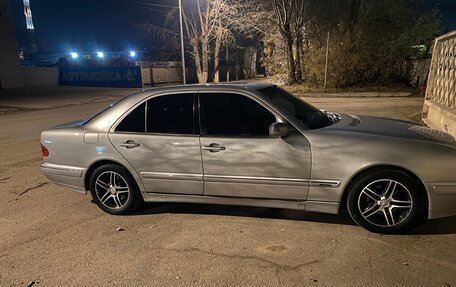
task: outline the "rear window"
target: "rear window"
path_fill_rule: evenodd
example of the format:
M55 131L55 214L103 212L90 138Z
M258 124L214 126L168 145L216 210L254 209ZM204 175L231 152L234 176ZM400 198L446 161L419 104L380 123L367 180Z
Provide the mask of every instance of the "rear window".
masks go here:
M107 107L99 112L93 116L87 119L84 119L85 121L84 125L85 124L86 124L94 119L101 114L110 109L114 106L118 104L120 102L128 97L129 96L126 96L112 103Z
M145 111L146 103L142 103L141 105L137 107L132 111L117 125L116 130L118 132L145 132Z

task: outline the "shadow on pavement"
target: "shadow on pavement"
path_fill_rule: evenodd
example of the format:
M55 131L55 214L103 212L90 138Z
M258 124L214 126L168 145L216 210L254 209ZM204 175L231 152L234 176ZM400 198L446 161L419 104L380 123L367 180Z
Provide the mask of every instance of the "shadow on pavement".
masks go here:
M306 212L298 210L294 210L267 208L238 206L220 205L181 203L146 203L143 208L132 214L133 216L137 215L160 214L166 213L183 214L217 215L224 216L235 216L255 218L277 219L299 221L317 222L331 224L356 225L349 216L348 212L344 210L338 215L310 212ZM431 220L407 233L407 235L427 235L450 234L456 234L456 216Z
M410 231L409 234L416 235L431 235L436 234L434 235L441 234L456 234L456 216L451 216L453 217L442 218L430 220L423 225L420 226Z
M233 216L257 218L276 219L300 221L309 221L333 224L356 225L347 214L338 215L317 213L313 212L306 212L298 210L293 210L269 208L222 205L201 204L185 203L146 203L144 207L131 215L163 214L161 213L190 214L212 215L229 216Z

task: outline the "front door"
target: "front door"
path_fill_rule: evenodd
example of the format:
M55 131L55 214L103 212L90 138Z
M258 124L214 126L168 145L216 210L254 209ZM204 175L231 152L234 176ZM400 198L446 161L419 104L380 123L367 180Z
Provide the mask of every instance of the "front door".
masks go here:
M126 158L139 174L147 192L183 194L203 194L203 175L199 135L194 107L196 95L192 94L174 94L156 96L140 104L124 117L109 135L110 140L116 149Z
M273 138L269 136L269 126L274 122L283 120L270 109L256 100L253 96L230 93L204 93L199 93L201 121L201 142L204 173L204 195L221 196L278 199L303 200L307 198L311 166L309 145L306 140L298 131L294 130L285 138Z

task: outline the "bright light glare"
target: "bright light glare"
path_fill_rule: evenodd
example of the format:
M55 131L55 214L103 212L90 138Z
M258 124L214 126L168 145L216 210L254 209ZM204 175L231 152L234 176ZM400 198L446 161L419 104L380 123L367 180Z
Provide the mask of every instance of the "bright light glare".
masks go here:
M104 53L100 51L99 52L98 50L97 55L99 58L104 58Z
M75 52L71 52L71 56L73 59L77 59L79 55L77 55L79 54Z
M129 55L131 56L129 57L136 57L136 52L134 51L130 51Z

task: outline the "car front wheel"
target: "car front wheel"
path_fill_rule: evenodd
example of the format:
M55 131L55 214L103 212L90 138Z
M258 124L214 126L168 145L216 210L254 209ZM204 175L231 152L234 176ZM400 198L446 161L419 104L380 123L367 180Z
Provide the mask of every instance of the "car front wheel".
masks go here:
M420 186L415 179L405 172L393 169L376 169L365 174L356 180L352 186L349 192L347 204L349 212L354 221L363 227L373 232L382 233L399 233L404 232L417 225L421 220L424 214L425 206L424 194Z

